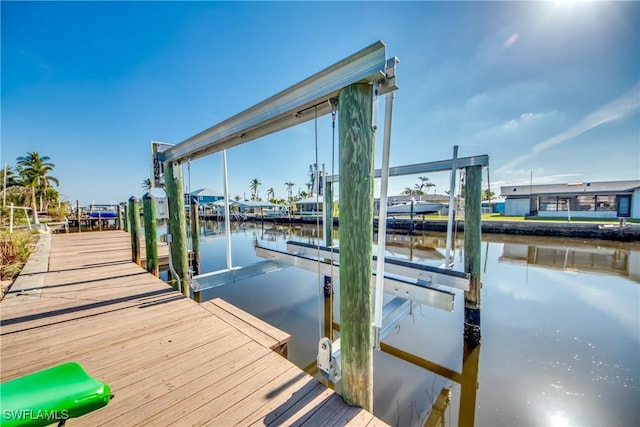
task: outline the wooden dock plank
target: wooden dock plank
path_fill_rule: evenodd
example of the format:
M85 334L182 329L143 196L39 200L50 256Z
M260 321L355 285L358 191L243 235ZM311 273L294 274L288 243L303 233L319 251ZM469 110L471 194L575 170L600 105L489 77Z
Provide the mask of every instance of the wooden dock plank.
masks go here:
M325 422L354 425L378 422L375 418L359 409L346 407L341 398L271 349L287 344L289 335L221 300L200 305L184 297L130 261L129 235L120 231L53 234L46 264L40 262L23 279L17 289L0 303L0 377L4 381L70 360L78 361L94 377L109 384L115 397L107 406L73 421L73 426L140 425L266 425L319 425Z
M201 306L222 320L236 327L238 330L267 347L275 350L287 344L290 339L290 335L284 332L280 331L268 324L220 299L204 302Z

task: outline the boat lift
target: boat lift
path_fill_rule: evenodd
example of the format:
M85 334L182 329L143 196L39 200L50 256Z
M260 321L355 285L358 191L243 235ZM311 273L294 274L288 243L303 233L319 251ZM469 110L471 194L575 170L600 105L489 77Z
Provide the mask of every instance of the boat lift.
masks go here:
M226 149L333 112L339 92L353 83L368 82L374 85L373 128L377 128L377 106L380 95L386 95L385 109L382 166L375 176L382 178L380 205L380 218L386 218L388 181L390 176L449 170L454 174L458 168L474 165L488 165L488 156L482 156L390 168L389 163L391 125L396 66L399 62L396 57L386 60L385 43L377 42L328 68L242 112L173 146L164 144L153 149L154 182L158 182L165 164L180 164L221 151L225 200L225 216L229 219ZM469 277L464 273L424 266L414 263L385 258L386 221L379 221L378 255L372 259L376 267L373 275L376 279L374 325L375 346L379 349L380 339L412 310L415 301L449 311L453 310L454 292L445 288L469 289ZM229 220L226 220L226 243L227 265L225 269L192 277L191 286L197 299L203 290L244 278L279 270L287 265L318 272L330 277L340 270L339 260L332 259L334 254L340 254L338 249L311 245L314 250L299 243L288 242L289 253L258 247L255 252L268 260L248 267L232 266ZM319 341L318 368L334 382L340 379L340 344L325 337ZM396 296L383 307L383 291ZM338 181L338 176L332 176L328 180Z

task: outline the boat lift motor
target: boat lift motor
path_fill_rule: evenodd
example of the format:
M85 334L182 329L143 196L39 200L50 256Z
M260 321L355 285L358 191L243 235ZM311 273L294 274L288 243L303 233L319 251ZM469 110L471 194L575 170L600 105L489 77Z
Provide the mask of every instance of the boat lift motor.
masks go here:
M336 383L341 380L340 347L340 339L339 339L332 343L328 337L322 337L319 342L317 361L317 366L319 370L325 378L334 383Z

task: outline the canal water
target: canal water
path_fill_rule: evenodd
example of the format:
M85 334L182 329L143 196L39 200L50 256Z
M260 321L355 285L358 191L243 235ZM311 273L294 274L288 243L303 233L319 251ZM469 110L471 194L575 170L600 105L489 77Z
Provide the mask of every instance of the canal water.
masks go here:
M483 235L482 257L482 344L471 353L462 345L464 293L455 289L454 311L447 312L423 305L417 307L383 341L387 346L402 350L403 358L384 351L374 351L374 414L390 424L401 426L423 426L427 420L449 426L638 426L640 420L640 243L626 243L492 235ZM204 292L203 299L222 298L290 334L289 360L313 374L319 337L324 335L322 278L315 272L286 268L278 271L215 287ZM298 226L252 223L234 223L232 233L233 266L248 266L262 260L255 253L255 245L286 251L286 241L291 240L314 244L325 241L316 226ZM444 260L445 234L395 235L389 232L386 255L434 266L440 266ZM204 222L201 229L201 257L202 273L226 268L224 223ZM463 270L462 234L456 236L454 269ZM335 321L339 322L339 283L335 283L334 300ZM334 241L339 243L339 234L334 230Z

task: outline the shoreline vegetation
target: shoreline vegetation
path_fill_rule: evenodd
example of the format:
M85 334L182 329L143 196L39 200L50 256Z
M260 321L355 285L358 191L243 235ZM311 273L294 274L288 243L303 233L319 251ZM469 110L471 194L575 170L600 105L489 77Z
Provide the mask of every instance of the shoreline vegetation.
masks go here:
M13 234L6 231L0 231L0 282L1 286L0 295L0 301L2 300L21 271L34 249L40 234L25 230L15 230Z

